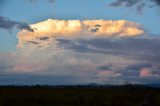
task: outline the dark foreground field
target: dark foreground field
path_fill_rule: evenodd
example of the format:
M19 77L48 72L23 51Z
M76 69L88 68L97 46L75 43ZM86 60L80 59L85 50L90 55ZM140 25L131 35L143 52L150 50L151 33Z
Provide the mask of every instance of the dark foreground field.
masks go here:
M59 88L49 87L0 87L0 106L160 106L160 89L151 88L147 87L127 86L121 86L117 87L105 87L101 88L91 87L87 88L87 87L64 87Z

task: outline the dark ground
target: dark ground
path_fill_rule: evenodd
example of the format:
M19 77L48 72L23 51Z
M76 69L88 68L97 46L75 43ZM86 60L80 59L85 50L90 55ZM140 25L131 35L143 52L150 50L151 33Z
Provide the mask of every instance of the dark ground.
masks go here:
M44 87L37 86L27 87L22 87L7 86L3 87L0 87L0 106L160 106L160 89L156 88L147 87L139 86L126 86L106 87L48 87L50 86Z

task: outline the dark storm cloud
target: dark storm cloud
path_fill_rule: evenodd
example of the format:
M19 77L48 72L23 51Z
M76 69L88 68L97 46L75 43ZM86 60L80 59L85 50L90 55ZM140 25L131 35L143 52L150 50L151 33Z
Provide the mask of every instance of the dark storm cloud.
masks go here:
M27 30L31 32L35 32L34 31L27 23L14 21L10 20L7 18L0 16L0 29L3 29L11 31L11 30L15 27L21 30L23 29Z
M157 64L160 63L160 48L159 50L160 44L160 38L133 38L113 39L115 38L111 39L105 38L103 39L99 39L81 40L73 40L57 39L58 42L59 40L59 46L62 46L68 49L72 49L77 52L82 52L97 53L108 54L120 56L131 58L139 59L140 60L151 61L157 63Z

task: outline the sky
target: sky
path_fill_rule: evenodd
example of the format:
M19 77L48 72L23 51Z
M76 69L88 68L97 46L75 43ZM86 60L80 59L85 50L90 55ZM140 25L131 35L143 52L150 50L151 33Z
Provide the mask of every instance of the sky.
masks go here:
M25 85L42 84L58 85L79 84L88 84L92 83L105 84L124 84L126 81L135 84L141 84L160 83L160 77L160 23L159 19L160 15L159 11L160 7L160 0L0 0L0 79L0 85L19 84Z

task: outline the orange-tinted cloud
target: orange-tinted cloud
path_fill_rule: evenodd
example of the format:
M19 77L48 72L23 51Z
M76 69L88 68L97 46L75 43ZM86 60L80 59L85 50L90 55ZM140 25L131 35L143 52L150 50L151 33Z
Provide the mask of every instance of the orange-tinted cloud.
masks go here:
M140 71L140 76L143 77L148 77L152 76L152 71L150 69L146 68L142 68Z
M30 32L26 30L24 30L18 33L19 46L22 46L24 42L31 41L41 38L39 37L57 37L74 38L78 38L97 37L132 37L140 35L144 33L144 31L139 27L141 27L140 24L133 22L132 22L125 20L119 20L115 21L111 20L83 20L85 21L77 20L55 20L49 19L47 20L42 22L36 23L31 25L32 28L35 29L34 32Z

